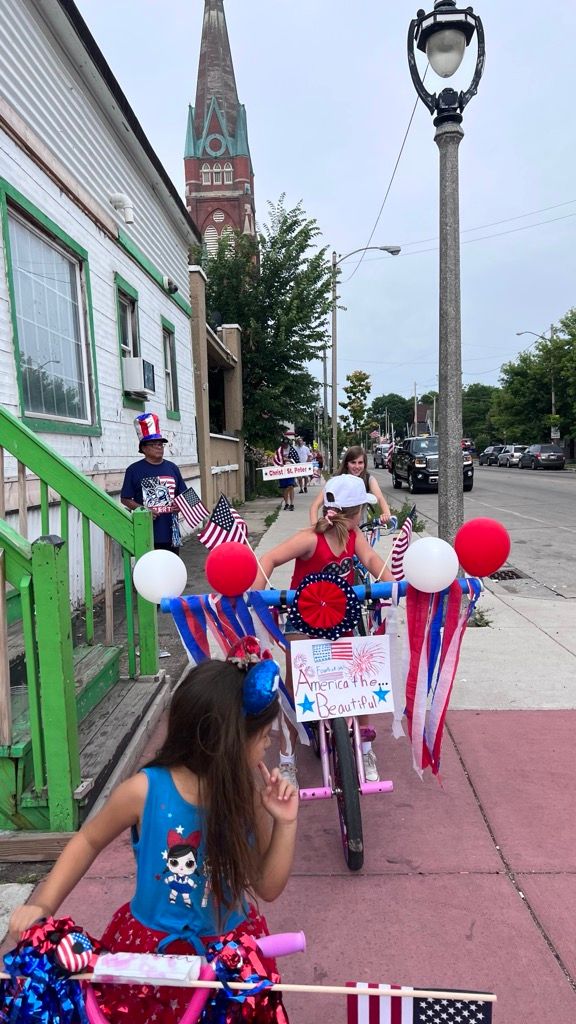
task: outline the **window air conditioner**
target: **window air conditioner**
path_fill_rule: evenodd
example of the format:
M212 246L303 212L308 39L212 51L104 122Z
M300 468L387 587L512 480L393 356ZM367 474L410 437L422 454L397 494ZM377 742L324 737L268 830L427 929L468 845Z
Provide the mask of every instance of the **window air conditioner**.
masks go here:
M124 392L145 397L155 393L155 380L154 365L148 361L139 357L124 357L122 362L123 378L123 388Z

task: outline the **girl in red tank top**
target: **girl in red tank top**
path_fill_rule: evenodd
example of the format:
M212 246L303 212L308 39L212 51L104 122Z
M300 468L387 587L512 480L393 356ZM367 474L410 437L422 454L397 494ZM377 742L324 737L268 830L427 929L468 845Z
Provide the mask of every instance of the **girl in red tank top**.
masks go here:
M260 557L260 568L253 585L254 590L262 589L268 583L274 568L294 560L294 569L290 589L295 589L308 573L333 572L352 584L354 576L352 556L356 555L374 577L390 581L393 577L381 558L370 546L359 528L363 507L366 503L375 504L376 498L367 492L361 480L349 474L334 477L325 484L323 515L313 527L300 531L291 538ZM294 750L296 732L291 723L287 722L281 731L280 772L297 786ZM369 740L365 744L365 768L370 758L374 763L371 772L373 782L379 778ZM290 657L286 659L286 687L293 693ZM286 640L302 639L302 634L290 632L289 622L286 634Z

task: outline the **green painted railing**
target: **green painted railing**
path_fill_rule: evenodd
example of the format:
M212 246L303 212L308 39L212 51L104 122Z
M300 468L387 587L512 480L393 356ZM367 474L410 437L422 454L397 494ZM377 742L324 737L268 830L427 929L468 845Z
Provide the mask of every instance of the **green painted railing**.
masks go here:
M18 824L18 813L13 797L30 781L37 796L47 791L50 830L70 830L77 826L77 804L73 795L80 782L77 717L72 656L73 652L68 559L69 511L72 506L81 513L86 643L94 643L94 599L92 578L91 523L105 534L105 554L111 565L111 541L117 542L121 547L126 615L128 669L131 678L137 675L134 605L130 562L153 548L152 515L146 510L127 511L48 446L7 410L0 407L0 543L5 581L11 586L2 616L7 624L21 619L24 640L27 699L26 741L31 747L32 779L15 777L26 770L19 746L17 723L8 744L4 735L0 749L0 815ZM21 529L26 526L27 510L25 467L40 481L40 519L43 536L31 543L2 519L4 512L3 476L4 450L18 461L19 519ZM157 608L137 595L136 605L140 653L140 673L155 674L158 670ZM60 505L60 537L50 536L50 494ZM32 814L22 826L31 827ZM107 642L113 641L107 626ZM2 800L11 804L2 808ZM8 729L11 722L8 708Z

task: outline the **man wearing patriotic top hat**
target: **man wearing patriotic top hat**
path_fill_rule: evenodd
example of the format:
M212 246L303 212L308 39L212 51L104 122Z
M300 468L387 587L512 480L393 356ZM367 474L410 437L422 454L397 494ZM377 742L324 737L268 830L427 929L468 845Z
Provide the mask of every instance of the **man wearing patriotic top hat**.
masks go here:
M181 538L177 513L174 507L174 499L187 489L178 466L164 458L164 446L167 442L160 432L158 416L152 412L136 416L134 423L139 442L139 450L144 458L128 466L121 491L121 503L131 511L140 507L151 509L153 516L154 547L179 553Z

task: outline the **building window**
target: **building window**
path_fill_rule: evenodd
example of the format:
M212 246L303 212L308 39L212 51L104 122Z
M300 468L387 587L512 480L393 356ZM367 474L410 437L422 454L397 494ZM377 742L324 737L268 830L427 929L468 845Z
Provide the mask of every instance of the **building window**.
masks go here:
M222 169L220 163L215 163L213 166L213 184L222 184Z
M204 242L208 255L215 256L218 249L218 242L219 238L217 229L211 225L206 230L204 234Z
M127 293L122 287L118 285L117 292L118 326L121 352L122 358L131 357L138 357L140 353L138 326L138 300L136 295Z
M83 260L9 208L8 213L10 248L17 334L23 395L23 411L25 415L47 419L75 421L86 424L92 422L87 317Z
M224 184L233 184L233 169L231 163L226 163L224 166Z
M175 339L175 327L162 317L162 338L164 362L165 380L165 391L166 407L167 413L178 413L179 409L177 376L176 354Z
M202 184L205 185L211 185L211 173L210 166L206 163L204 163L201 168Z

